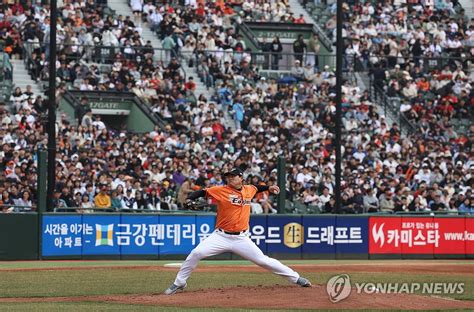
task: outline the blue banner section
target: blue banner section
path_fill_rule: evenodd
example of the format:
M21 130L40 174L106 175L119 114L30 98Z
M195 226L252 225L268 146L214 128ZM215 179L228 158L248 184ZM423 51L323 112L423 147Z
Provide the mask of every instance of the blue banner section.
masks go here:
M305 216L303 219L303 224L305 231L305 243L303 246L303 253L314 254L334 254L336 250L336 247L334 243L334 228L336 221L336 216Z
M368 254L369 250L369 223L367 217L336 217L336 226L334 230L334 240L337 254Z
M196 216L196 244L198 244L203 240L213 233L215 225L215 216L208 215L210 216Z
M188 254L196 245L196 216L160 216L160 226L163 226L165 232L163 244L160 248L160 254Z
M182 216L174 215L139 215L135 214L111 215L47 215L43 216L42 241L42 257L65 256L111 255L119 256L124 255L186 255L214 231L215 215L205 215ZM252 215L250 221L250 232L252 241L265 253L306 254L368 254L368 217L334 216L302 216Z
M292 254L301 253L301 247L304 243L304 229L302 223L302 216L272 216L267 218L267 236L266 240L268 253L290 253Z
M255 215L250 218L250 232L252 241L265 253L267 253L267 244L266 240L268 235L267 226L267 216L263 215Z
M119 225L121 222L121 215L84 215L82 222L83 223L82 236L83 245L82 250L82 255L120 255L120 246L117 238L117 233L119 230Z
M57 256L80 255L82 254L82 230L83 232L82 216L78 215L73 215L66 218L63 216L48 215L43 216L42 231L42 256Z
M120 222L117 226L116 237L117 244L121 246L121 255L158 255L160 246L163 244L163 232L160 227L159 216L127 216L123 215Z

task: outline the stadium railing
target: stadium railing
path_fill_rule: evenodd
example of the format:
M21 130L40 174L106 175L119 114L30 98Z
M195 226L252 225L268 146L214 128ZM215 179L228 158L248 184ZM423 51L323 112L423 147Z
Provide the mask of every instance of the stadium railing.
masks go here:
M201 210L185 210L181 209L177 210L158 210L146 209L112 208L106 208L94 207L90 208L74 207L60 207L54 208L53 212L62 213L85 213L83 214L92 213L137 213L160 214L191 214L202 213L215 212L215 206L210 205L205 207Z
M381 88L373 83L371 79L370 86L371 94L372 98L376 100L383 109L385 115L388 115L392 117L392 120L398 121L399 126L401 131L406 134L412 134L416 132L417 128L415 124L411 121L400 111L401 99L398 97L388 97L385 91Z
M403 98L397 97L391 97L387 96L386 92L380 84L380 81L376 84L372 76L370 79L370 90L372 98L381 106L383 107L385 115L390 114L393 120L397 120L399 122L400 128L404 133L408 134L416 132L417 129L415 124L406 117L404 113L400 112L400 105ZM440 71L447 65L453 68L460 66L462 67L468 77L471 75L474 62L474 57L454 57L447 55L440 57L397 57L395 62L391 62L401 65L410 63L422 66L424 71L428 73L435 70ZM382 65L381 69L383 69L389 72L394 69L388 65L390 57L386 56L377 56L378 63ZM355 58L356 63L354 67L355 71L364 71L372 69L372 65L370 64L362 66L357 64L361 63L360 58ZM431 94L427 94L425 98L429 97ZM433 92L430 96L435 96Z
M216 205L206 205L201 207L203 209L193 210L185 210L181 209L175 210L163 210L141 209L115 208L104 208L94 207L90 208L74 207L60 207L54 208L53 212L58 213L78 213L82 214L93 213L135 213L158 214L190 214L209 213L216 212ZM425 211L387 211L369 212L354 214L347 214L345 215L370 216L397 216L404 215L408 216L412 215L435 216L440 216L444 215L448 216L459 215L471 215L468 213L461 213L456 210L434 211L427 210ZM324 213L321 207L313 205L307 205L300 202L292 202L291 208L279 213L282 214L316 214L333 215L333 213ZM16 209L11 212L36 212L34 211L25 211L21 209ZM0 207L0 214L1 212L1 205ZM14 206L15 208L20 206Z
M243 51L241 52L230 50L201 50L203 51L189 52L180 51L179 56L187 60L193 59L194 64L199 64L199 55L209 56L213 56L219 60L219 66L225 61L233 60L239 62L244 59L250 57L250 64L256 66L259 70L281 72L289 72L294 66L296 60L303 60L300 66L304 67L314 56L314 54L307 53L299 54L292 53L254 52ZM331 65L335 63L335 54L318 54L319 69L322 70L325 65ZM349 72L353 72L354 70L352 57L348 57L344 67L342 71Z
M459 212L456 210L448 210L446 211L399 211L392 213L395 215L438 215L436 216L443 215L464 215L464 214Z
M313 60L314 54L308 53L299 54L282 52L283 53L238 51L228 50L206 50L191 52L178 51L171 49L144 47L105 46L103 45L74 45L62 44L58 46L58 55L65 54L67 61L74 61L93 64L109 65L103 67L104 70L110 70L113 63L117 61L117 55L120 53L126 60L141 61L146 53L153 53L153 64L156 65L160 62L168 63L172 58L176 58L181 61L186 61L192 59L195 65L199 54L212 55L217 57L222 60L231 59L240 61L242 57L250 55L251 59L250 63L262 70L290 71L297 59L302 60L302 67ZM344 63L343 72L349 72L364 71L369 69L357 67L356 57L352 55L346 55L344 58ZM45 51L45 45L41 44L25 42L24 59L26 64L30 60L33 51ZM335 62L335 54L326 54L318 53L319 70L323 70L324 65L328 65L333 69ZM78 51L74 53L68 52L68 47L73 47ZM186 73L183 69L182 73L185 77Z
M313 1L303 0L299 0L300 3L304 9L305 9L315 22L315 24L319 30L319 32L325 36L330 43L331 41L328 35L331 35L331 31L327 30L325 27L326 22L330 19L335 16L335 12L332 12L330 8L330 1L324 1L327 3L321 3L317 4Z
M390 62L393 64L397 64L401 66L405 64L413 64L422 66L424 71L442 70L446 65L450 65L452 67L462 66L466 70L471 70L469 64L474 64L474 57L468 57L469 54L463 54L465 52L459 52L464 56L453 56L448 53L444 53L440 56L436 57L429 57L425 56L419 57L415 57L410 55L398 57L392 57L384 55L374 55L369 57L372 61L364 61L364 57L355 57L356 62L360 62L355 66L357 71L369 71L373 66L373 64L377 63L382 65L382 69L389 70L393 69L393 66L389 66ZM464 47L467 53L468 47Z
M89 208L75 207L57 207L53 209L54 213L77 213L81 214L96 213L127 213L162 214L190 214L211 213L216 212L216 205L201 205L199 210L185 210L181 209L175 210L154 210L150 209L106 208L93 207ZM426 210L422 211L387 211L369 212L357 214L349 214L347 215L368 216L413 216L417 215L426 216L447 216L470 215L474 215L474 213L465 213L454 210L447 210L435 211ZM292 202L287 201L285 205L285 211L280 212L280 214L315 214L334 215L331 213L324 213L321 207L313 205L307 205L298 201ZM4 205L0 205L0 213L37 213L36 206Z
M327 51L332 52L334 51L333 45L331 41L324 30L320 26L318 23L311 23L314 21L309 21L306 23L299 24L295 24L286 22L275 22L269 21L263 22L249 21L251 22L246 21L239 25L239 30L244 33L246 33L248 39L252 45L259 49L262 49L262 45L260 43L255 37L255 35L252 29L257 28L264 26L264 28L274 28L275 30L279 28L284 28L288 29L295 28L295 25L298 25L298 29L301 31L302 30L310 31L314 34L318 34L319 41L324 47Z
M100 101L105 98L127 100L133 102L141 110L152 120L154 124L160 126L160 128L164 129L167 123L159 116L153 112L150 106L145 103L137 96L133 93L129 92L105 91L89 91L69 90L65 90L64 96L73 108L76 108L80 101L81 97L86 96L90 100L96 100Z
M120 46L90 45L82 45L60 44L58 47L58 55L65 54L68 61L82 61L86 63L92 63L112 65L117 59L117 55L119 54L123 55L126 60L132 60L139 61L143 60L143 56L148 53L153 53L153 64L156 65L160 61L165 62L169 62L173 57L177 57L176 51L171 49L130 46L132 47ZM25 42L24 57L26 63L31 57L33 52L38 50L44 52L46 47L46 44L41 44ZM67 49L73 47L78 51L73 53L72 53Z
M12 86L13 72L13 68L8 54L3 52L4 53L0 53L0 101L6 101L10 97L13 85Z
M0 213L36 213L37 206L35 205L31 206L27 206L12 204L14 205L4 204L0 204Z

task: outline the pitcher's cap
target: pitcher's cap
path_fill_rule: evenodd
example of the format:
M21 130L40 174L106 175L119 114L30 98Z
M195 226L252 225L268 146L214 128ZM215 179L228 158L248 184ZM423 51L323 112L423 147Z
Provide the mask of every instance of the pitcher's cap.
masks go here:
M243 173L241 169L237 168L232 168L231 170L224 173L224 175L225 177L230 176L243 176Z

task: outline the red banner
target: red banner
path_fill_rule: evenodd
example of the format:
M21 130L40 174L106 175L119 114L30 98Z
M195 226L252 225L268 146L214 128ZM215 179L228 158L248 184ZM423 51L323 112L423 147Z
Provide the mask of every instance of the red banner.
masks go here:
M466 218L465 221L465 226L466 232L465 230L466 240L466 254L469 254L474 255L474 218Z
M395 233L395 231L401 228L401 217L369 217L369 254L401 254L401 246L399 240L396 239L398 233Z
M474 220L462 218L416 217L370 217L369 222L369 254L457 254L474 253ZM470 250L465 250L468 245Z

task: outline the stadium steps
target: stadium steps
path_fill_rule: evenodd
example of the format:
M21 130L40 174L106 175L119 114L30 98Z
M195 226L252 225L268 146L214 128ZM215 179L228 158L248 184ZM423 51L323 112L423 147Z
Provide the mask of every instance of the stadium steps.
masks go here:
M12 59L10 61L13 67L13 80L14 88L20 87L23 92L26 90L26 86L30 84L35 95L39 95L43 94L39 85L32 79L27 70L25 66L24 60Z
M357 79L357 83L359 88L362 90L369 90L370 93L370 91L371 83L370 78L367 72L356 72L355 75ZM375 101L374 99L374 103L377 107L377 111L380 115L384 115L388 126L390 127L392 126L394 122L398 122L398 118L389 112L388 112L387 116L385 116L384 111L383 103L380 101Z
M293 12L293 16L297 18L298 17L302 14L306 23L313 24L316 26L314 27L320 28L318 21L312 16L308 10L303 7L299 1L300 0L288 0L288 5L292 12ZM331 47L332 48L334 55L336 51L336 47L333 43ZM335 67L335 59L334 60L334 64L330 67ZM319 30L323 33L325 32L321 29Z
M27 70L25 65L24 60L11 59L10 61L13 67L13 86L12 93L16 87L20 87L23 93L26 89L27 84L32 86L32 90L35 96L41 95L43 98L47 98L47 96L42 89L42 85L34 81L29 74ZM59 120L62 114L66 115L66 119L73 125L77 124L77 121L73 117L66 114L59 109L56 109L56 119ZM9 102L9 97L5 99ZM48 84L46 81L46 87Z
M369 90L370 88L370 78L367 72L356 72L355 74L357 81L358 87L362 90Z
M306 23L312 23L316 25L318 24L309 13L300 3L298 0L289 0L288 5L292 12L294 17L297 18L302 14L304 18Z
M183 70L187 77L193 76L196 84L196 97L200 94L204 94L208 100L211 96L211 90L207 90L205 84L200 81L200 79L197 79L198 76L195 68L189 68L185 62L181 63ZM126 0L108 0L108 6L112 9L119 15L130 16L133 20L133 14L131 8ZM142 27L141 34L145 41L150 40L153 47L157 49L161 49L162 45L161 41L157 35L147 26L143 22ZM164 58L159 57L163 53L155 53L158 54L159 59L164 60Z
M116 15L130 16L131 20L134 21L134 16L132 11L127 1L121 0L109 0L107 3L108 7L109 7L116 12ZM143 22L142 24L136 26L140 26L140 32L145 42L149 40L155 49L161 49L162 47L161 41L154 32L152 32L150 28L146 26ZM164 55L161 55L161 53L156 53L156 55L160 60L164 60Z
M461 5L465 10L465 14L470 18L474 18L474 1L472 0L459 0L459 2Z
M196 84L195 96L196 100L202 93L209 101L215 93L214 87L207 89L205 84L197 77L199 77L196 70L196 67L189 67L186 62L181 62L182 69L186 76L186 78L193 77ZM109 0L107 3L110 8L115 11L117 15L129 16L133 19L133 14L127 0ZM141 28L141 34L145 41L149 40L154 48L158 49L162 48L162 43L158 36L154 33L151 30L147 25L143 23ZM226 114L227 125L224 126L229 127L233 130L235 129L235 126L230 115ZM157 58L154 60L164 60L164 54L160 53L155 53Z

